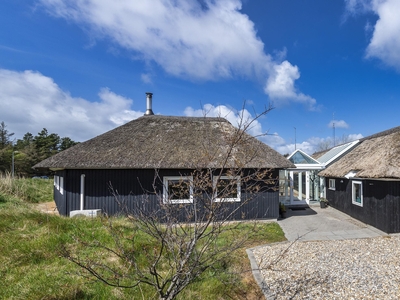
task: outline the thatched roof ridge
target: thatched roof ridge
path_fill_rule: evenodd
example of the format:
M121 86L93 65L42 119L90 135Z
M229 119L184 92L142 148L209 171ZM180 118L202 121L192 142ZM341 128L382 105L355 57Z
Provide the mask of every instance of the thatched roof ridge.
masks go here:
M224 162L231 144L239 131L224 118L186 117L155 116L143 116L87 141L79 144L55 155L37 164L33 168L72 169L99 169L106 168L127 169L131 168L138 169L149 169L153 168L170 169L218 168L223 166L229 167L264 168L282 168L293 167L292 163L277 152L265 144L245 133L239 143L234 147L227 163Z
M355 178L362 178L389 179L391 178L400 179L400 127L396 127L370 136L365 138L361 139L359 144L343 157L320 173L321 176L330 177L344 177L352 171L355 172Z

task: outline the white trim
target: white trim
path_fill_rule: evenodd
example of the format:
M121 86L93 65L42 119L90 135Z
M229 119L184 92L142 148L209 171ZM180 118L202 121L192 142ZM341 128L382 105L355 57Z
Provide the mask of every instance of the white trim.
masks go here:
M163 179L163 202L166 204L171 203L169 204L189 203L193 203L193 177L191 176L164 176ZM170 199L170 196L168 192L168 185L170 180L181 181L188 181L190 182L189 191L189 199Z
M80 210L82 211L84 208L85 189L85 174L81 174L80 179Z
M214 202L240 202L241 200L241 187L240 176L227 176L223 175L225 176L215 176L213 179L213 187L215 192L214 195ZM237 192L237 197L233 198L218 198L217 192L218 194L217 184L218 180L235 180L236 178Z
M63 188L64 184L63 182L63 178L61 175L59 178L59 190L61 195L63 195L64 190Z
M357 170L352 170L344 176L346 179L354 178L358 172Z
M354 204L363 207L363 189L362 182L360 181L352 181L352 204ZM355 185L359 185L360 187L360 202L356 201L355 198Z
M298 165L320 165L320 162L309 155L303 151L299 149L295 150L292 154L287 157L288 161L292 157L298 152L306 156L311 160L315 162L315 164L295 164Z
M336 179L329 178L328 187L330 190L336 190Z
M348 151L353 148L353 147L359 143L359 140L354 140L356 141L349 142L347 147L346 147L336 155L324 163L321 163L325 166L327 166L329 165L337 159L342 156ZM337 147L342 146L341 144L330 149L328 152L333 149Z
M59 176L55 175L54 178L54 185L57 190L59 190Z

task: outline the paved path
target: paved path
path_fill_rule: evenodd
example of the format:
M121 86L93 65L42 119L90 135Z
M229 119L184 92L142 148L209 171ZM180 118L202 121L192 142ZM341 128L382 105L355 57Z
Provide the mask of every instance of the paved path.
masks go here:
M311 240L334 240L349 239L374 237L387 235L387 234L369 225L363 223L329 206L323 209L319 207L319 203L313 204L303 210L293 210L288 207L285 219L278 220L278 223L284 231L286 238L290 241L295 241L298 237L300 241Z

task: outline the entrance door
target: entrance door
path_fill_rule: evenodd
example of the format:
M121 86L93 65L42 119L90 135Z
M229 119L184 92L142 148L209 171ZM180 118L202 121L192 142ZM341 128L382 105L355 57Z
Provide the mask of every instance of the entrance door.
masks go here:
M292 171L291 170L290 175L292 181L291 188L291 204L308 204L309 200L309 171Z

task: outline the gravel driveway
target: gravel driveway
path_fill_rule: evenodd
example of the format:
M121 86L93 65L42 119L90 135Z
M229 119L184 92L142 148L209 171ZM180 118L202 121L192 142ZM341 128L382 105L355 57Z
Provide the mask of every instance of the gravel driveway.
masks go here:
M400 235L388 235L356 220L332 208L322 210L318 207L311 207L311 212L294 212L286 219L279 222L289 241L285 242L248 249L248 253L252 263L253 272L268 299L400 299Z
M264 293L271 299L400 299L400 236L383 237L347 240L292 242L276 244L252 249L261 273L264 283Z

